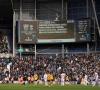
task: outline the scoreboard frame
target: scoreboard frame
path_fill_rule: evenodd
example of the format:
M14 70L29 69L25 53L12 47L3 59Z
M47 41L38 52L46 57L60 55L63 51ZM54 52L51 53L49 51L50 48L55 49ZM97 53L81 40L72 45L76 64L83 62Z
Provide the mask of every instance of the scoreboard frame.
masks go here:
M18 44L35 44L52 43L61 43L78 42L87 42L91 41L91 19L80 19L78 20L61 20L57 21L49 20L41 20L25 21L17 21L17 25L18 37Z

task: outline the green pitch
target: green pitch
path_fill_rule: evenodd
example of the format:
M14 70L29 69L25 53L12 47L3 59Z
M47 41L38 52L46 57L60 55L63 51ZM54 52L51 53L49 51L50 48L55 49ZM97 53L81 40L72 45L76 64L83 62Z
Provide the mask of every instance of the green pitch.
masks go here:
M35 86L32 84L26 84L26 87L25 87L20 84L0 84L0 90L100 90L100 87L95 86L93 87L90 85L86 86L82 85L67 85L63 86L57 85L53 85L50 87L45 87L43 84Z

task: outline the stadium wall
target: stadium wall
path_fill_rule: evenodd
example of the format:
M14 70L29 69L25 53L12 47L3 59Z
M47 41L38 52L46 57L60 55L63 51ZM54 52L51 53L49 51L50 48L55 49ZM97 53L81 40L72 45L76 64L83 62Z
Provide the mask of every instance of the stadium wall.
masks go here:
M94 18L94 13L91 0L88 0L88 15L87 12L87 4L86 0L73 1L69 1L63 0L64 1L63 6L63 13L62 10L62 1L60 0L54 0L52 1L36 1L36 18L35 15L35 2L27 2L27 3L23 1L22 3L22 7L21 8L20 3L14 3L14 8L16 8L15 13L15 21L22 20L36 20L34 19L41 20L53 20L56 18L56 14L57 12L60 18L58 19L72 19L89 18ZM50 53L51 56L51 53L60 52L62 51L62 45L61 45L58 47L60 48L54 46L58 46L56 45L58 44L52 44L52 46L51 46L47 44L48 45L41 44L43 45L37 45L37 52L42 52L39 54L46 53ZM66 51L71 52L87 52L87 43L65 43L67 44L63 44L65 45L65 49L67 48L68 50ZM99 51L100 49L99 45L100 43L99 39L98 37L98 41L96 49L95 48L95 41L93 42L89 42L89 46L90 46L89 50L92 51ZM100 1L96 0L96 8L98 8L100 5L99 6L99 2ZM98 19L100 22L99 15L100 17L99 10L100 9L97 9L97 12ZM22 12L20 12L20 7L22 10ZM56 48L52 48L53 45L54 47ZM22 16L19 15L22 14ZM92 36L93 38L95 37L93 36ZM16 47L18 47L17 45Z

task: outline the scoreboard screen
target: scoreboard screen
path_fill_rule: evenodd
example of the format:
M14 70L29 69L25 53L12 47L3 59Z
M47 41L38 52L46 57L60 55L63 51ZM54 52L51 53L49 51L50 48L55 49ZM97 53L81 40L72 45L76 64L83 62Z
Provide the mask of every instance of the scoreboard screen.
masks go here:
M45 44L45 42L49 43L52 42L50 43L55 42L74 42L75 41L74 38L74 21L73 20L71 21L61 20L63 21L38 21L38 32L37 36L39 40L38 39L38 43L40 43L44 42Z
M91 27L90 29L91 25L91 20L89 19L79 19L81 20L77 20L76 23L76 40L77 42L82 41L90 41L91 40L90 35L91 37L91 29L90 31Z
M37 43L37 22L33 21L19 21L18 24L18 43L27 43L25 44L29 43L29 44L33 43Z
M55 43L70 42L76 42L85 41L89 41L91 40L90 27L90 20L88 19L84 20L64 20L56 21L50 20L46 20L30 21L20 21L16 22L18 23L17 31L18 29L18 43L29 44L45 43Z

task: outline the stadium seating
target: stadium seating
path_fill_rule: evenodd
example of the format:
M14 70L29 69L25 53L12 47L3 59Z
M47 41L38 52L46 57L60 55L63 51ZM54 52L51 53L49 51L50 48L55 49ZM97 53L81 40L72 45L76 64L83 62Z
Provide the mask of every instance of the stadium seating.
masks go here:
M2 31L0 29L0 81L6 79L3 77L8 76L9 76L9 72L10 73L7 67L7 66L10 62L10 57L9 54L10 56L9 52L10 53L7 45L8 45L5 35L3 38L2 33Z
M99 75L100 73L100 54L98 53L92 53L86 54L78 53L77 55L73 54L73 56L67 55L65 56L67 57L62 58L59 56L57 56L53 59L49 57L45 56L47 55L42 56L38 56L38 58L36 60L34 59L30 56L24 56L22 60L21 60L17 57L13 57L8 59L6 58L0 59L0 80L4 80L6 76L9 76L9 78L14 77L14 80L17 81L19 77L24 75L25 74L26 74L28 78L28 76L33 76L35 71L37 71L39 76L39 80L43 80L43 74L48 71L52 73L54 77L55 78L59 80L60 73L63 71L64 72L69 76L71 82L74 83L77 81L79 83L80 83L82 78L85 74L86 73L90 76L90 80L88 81L92 81L91 77L92 77L94 71L98 71ZM9 65L7 69L7 67L8 63L10 66Z
M37 71L39 76L39 80L42 80L44 72L48 71L52 73L53 73L53 74L56 79L59 78L60 74L62 71L66 73L66 75L68 75L71 81L78 81L80 78L80 76L84 76L86 72L90 77L92 76L94 71L97 70L95 71L100 71L100 54L98 53L91 53L87 55L83 54L79 54L71 56L67 55L64 59L58 56L56 58L52 59L46 56L38 56L40 57L36 59L38 60L33 60L32 57L28 56L25 57L24 55L23 60L21 60L17 57L12 58L11 61L12 63L10 67L10 72L8 73L9 72L5 73L2 73L3 72L8 71L4 69L8 62L2 61L1 60L2 64L0 64L0 65L2 68L1 70L0 68L0 73L1 73L4 74L0 76L2 80L3 78L3 76L10 75L8 76L14 77L14 80L18 80L19 75L20 76L23 76L24 72L27 76L33 76L35 71ZM89 81L91 81L90 79Z

